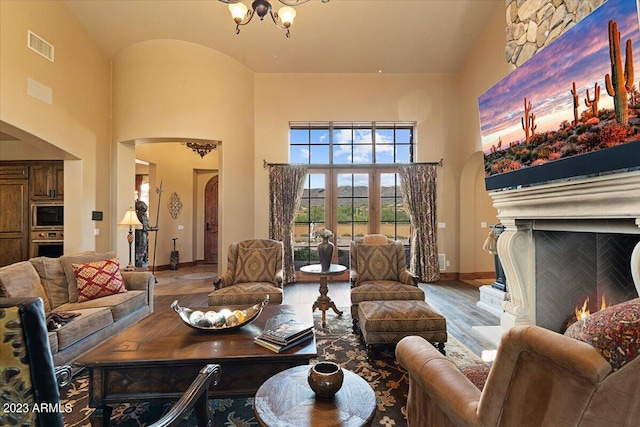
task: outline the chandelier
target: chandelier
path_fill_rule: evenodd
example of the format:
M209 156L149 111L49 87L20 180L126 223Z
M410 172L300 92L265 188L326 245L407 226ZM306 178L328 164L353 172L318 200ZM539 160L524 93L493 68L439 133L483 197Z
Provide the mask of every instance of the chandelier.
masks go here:
M239 0L218 0L224 3L227 3L233 19L236 23L236 34L240 33L240 26L248 24L257 13L261 21L268 13L277 27L286 31L286 37L290 38L290 28L296 15L296 11L290 6L297 6L306 3L311 0L278 0L285 5L276 12L272 11L272 6L270 2L266 0L254 0L250 10ZM323 4L330 0L322 0Z
M202 158L213 150L217 148L221 141L214 141L212 142L183 142L180 144L184 145L196 153Z

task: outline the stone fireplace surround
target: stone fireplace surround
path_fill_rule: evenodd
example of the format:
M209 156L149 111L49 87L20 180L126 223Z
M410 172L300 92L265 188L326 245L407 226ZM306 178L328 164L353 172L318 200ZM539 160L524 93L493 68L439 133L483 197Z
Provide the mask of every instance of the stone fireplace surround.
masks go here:
M502 306L504 310L500 318L501 333L516 325L537 325L553 329L559 329L545 324L546 319L536 319L536 300L538 282L536 272L536 233L543 232L595 233L592 235L621 235L626 245L633 247L630 254L625 257L630 260L630 271L634 282L636 295L640 293L640 169L629 172L616 173L515 189L496 191L490 193L500 221L507 229L499 236L497 250L507 278L508 295ZM629 235L633 243L635 234L639 237L637 243L629 245L629 238L624 239L624 235ZM555 285L563 287L563 282Z

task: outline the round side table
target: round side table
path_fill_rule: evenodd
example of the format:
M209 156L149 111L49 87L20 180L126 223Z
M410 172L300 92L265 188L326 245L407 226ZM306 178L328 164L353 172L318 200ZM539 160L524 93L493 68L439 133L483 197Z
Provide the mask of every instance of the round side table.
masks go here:
M329 270L322 270L320 263L300 267L300 271L304 274L318 276L320 280L319 296L312 306L312 312L319 308L322 312L322 327L326 327L326 311L331 308L338 316L342 316L343 312L338 309L333 301L327 296L328 290L327 277L329 276L338 275L346 271L347 267L339 264L331 264Z
M374 391L366 381L353 372L343 369L344 375L343 385L333 398L317 398L307 381L310 365L302 365L282 371L265 381L256 393L254 403L254 413L261 426L272 427L298 427L303 426L316 427L358 427L370 425L376 410L376 400Z

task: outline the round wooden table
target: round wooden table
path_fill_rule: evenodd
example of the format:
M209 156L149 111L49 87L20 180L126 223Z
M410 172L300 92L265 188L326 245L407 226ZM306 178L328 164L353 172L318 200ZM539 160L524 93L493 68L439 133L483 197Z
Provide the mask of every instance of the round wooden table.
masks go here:
M333 398L317 398L307 382L308 373L311 365L290 368L275 375L264 382L255 395L254 406L254 413L261 426L274 427L299 427L303 426L342 427L358 427L370 425L376 410L376 400L374 391L366 381L353 372L343 369L344 375L343 385Z
M319 296L312 306L312 312L319 308L322 312L322 327L326 327L326 311L331 308L338 316L342 316L343 312L337 309L336 304L327 296L328 290L327 277L329 276L338 275L346 271L347 267L339 264L331 264L329 270L322 270L320 263L304 266L299 269L303 274L319 276L320 281Z

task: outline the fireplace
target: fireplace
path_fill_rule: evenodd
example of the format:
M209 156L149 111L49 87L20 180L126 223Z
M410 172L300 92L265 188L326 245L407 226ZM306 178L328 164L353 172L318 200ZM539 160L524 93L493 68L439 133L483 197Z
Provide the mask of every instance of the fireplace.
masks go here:
M502 224L507 227L498 239L498 253L507 278L508 292L500 322L503 331L515 325L535 324L558 332L562 331L568 318L585 297L589 297L592 312L597 310L597 305L602 293L613 304L637 297L640 289L640 170L553 183L490 193Z
M640 241L640 234L533 230L535 283L535 317L537 325L562 333L575 318L575 307L582 306L587 298L586 308L592 313L600 309L603 296L607 305L612 305L635 298L638 294L633 283L630 266L632 250Z

